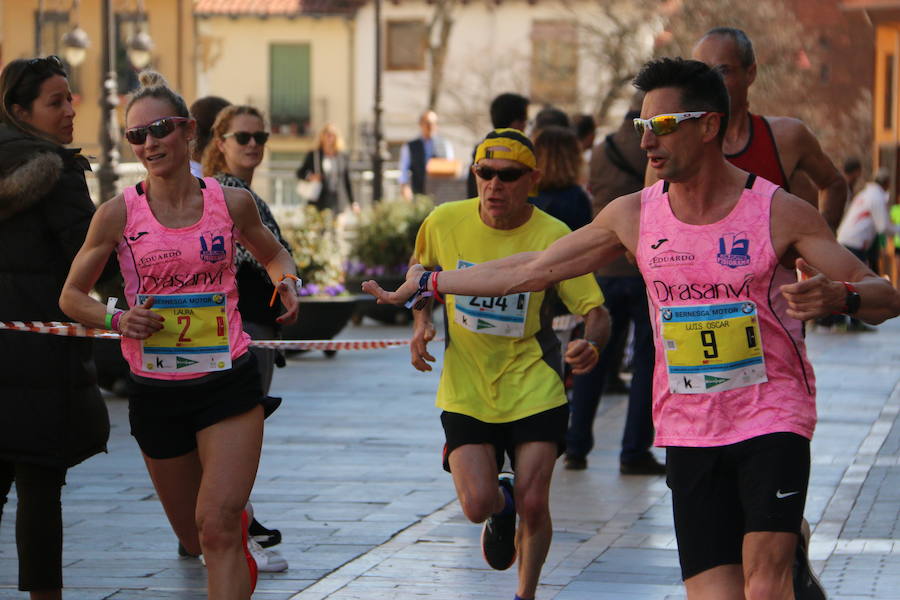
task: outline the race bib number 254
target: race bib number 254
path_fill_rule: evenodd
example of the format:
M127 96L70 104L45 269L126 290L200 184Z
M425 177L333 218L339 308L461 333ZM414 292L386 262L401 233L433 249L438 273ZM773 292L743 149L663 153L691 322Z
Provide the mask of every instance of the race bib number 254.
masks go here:
M489 297L454 295L454 322L475 333L510 337L524 337L530 293L524 292L497 297ZM458 269L469 267L475 263L459 260L457 265Z

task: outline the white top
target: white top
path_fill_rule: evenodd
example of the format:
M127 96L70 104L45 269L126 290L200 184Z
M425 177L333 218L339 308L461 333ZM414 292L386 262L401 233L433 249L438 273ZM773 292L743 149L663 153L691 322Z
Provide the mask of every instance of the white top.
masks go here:
M853 199L849 206L837 231L837 239L844 246L858 250L867 250L878 233L892 233L896 231L890 220L888 210L889 194L880 185L874 182L869 182Z
M202 165L198 162L190 159L190 166L191 174L196 177L203 178Z

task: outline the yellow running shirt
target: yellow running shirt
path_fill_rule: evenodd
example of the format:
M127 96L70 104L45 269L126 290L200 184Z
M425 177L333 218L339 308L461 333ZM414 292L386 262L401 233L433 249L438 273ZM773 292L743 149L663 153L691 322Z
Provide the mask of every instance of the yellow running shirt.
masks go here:
M517 293L497 298L446 295L446 349L436 405L446 411L464 414L485 422L500 423L517 420L566 404L566 398L562 380L560 343L552 329L552 300L558 295L573 314L582 315L603 304L603 296L593 276L589 274L559 283L546 291ZM522 252L543 250L570 231L566 225L536 208L528 222L512 231L490 228L480 219L478 198L441 204L426 219L417 234L415 258L426 267L440 266L445 270L453 270Z

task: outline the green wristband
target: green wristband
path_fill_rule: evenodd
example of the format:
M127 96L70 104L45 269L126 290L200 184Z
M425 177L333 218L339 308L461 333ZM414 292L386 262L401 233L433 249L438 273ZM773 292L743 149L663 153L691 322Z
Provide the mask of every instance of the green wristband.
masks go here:
M106 330L112 330L112 319L113 315L109 313L106 313L104 321L105 325Z

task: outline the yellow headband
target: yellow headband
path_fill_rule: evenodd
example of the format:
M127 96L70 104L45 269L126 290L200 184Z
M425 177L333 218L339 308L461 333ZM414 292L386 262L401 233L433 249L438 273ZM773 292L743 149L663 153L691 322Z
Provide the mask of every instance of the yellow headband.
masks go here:
M536 161L532 143L521 131L510 128L505 128L491 131L478 146L475 155L475 164L484 159L506 159L516 161L532 169L536 168Z

